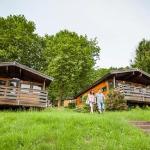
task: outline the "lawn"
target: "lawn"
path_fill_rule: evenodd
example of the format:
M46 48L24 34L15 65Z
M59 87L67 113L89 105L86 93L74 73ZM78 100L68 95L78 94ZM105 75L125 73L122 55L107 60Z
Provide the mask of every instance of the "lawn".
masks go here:
M135 150L150 150L150 135L146 134L142 131L133 126L128 123L129 120L145 120L150 121L150 110L137 110L118 112L105 112L105 114L88 114L73 112L72 110L62 109L51 109L51 110L22 112L20 111L16 112L6 111L0 111L0 150L57 150Z

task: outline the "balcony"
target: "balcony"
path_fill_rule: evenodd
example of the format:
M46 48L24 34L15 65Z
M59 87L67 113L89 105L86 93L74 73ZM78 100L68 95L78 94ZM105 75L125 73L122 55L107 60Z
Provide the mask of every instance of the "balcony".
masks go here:
M141 85L131 84L133 85L127 84L118 84L118 87L115 89L118 90L125 96L125 100L127 100L129 102L134 102L145 103L150 104L150 88L145 86L145 87Z
M48 101L47 102L48 94L47 92L43 90L31 89L21 88L17 88L9 86L9 87L4 86L0 86L0 105L20 106L31 107L47 107Z

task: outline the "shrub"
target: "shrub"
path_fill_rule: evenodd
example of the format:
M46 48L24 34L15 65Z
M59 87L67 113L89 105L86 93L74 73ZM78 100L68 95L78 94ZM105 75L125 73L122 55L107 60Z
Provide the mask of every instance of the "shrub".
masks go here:
M80 107L76 107L74 110L74 111L82 113L86 113L89 112L90 108L89 109L89 105L85 104L84 105Z
M86 103L87 97L88 99L88 94L84 94L82 97L82 103Z
M68 108L73 109L74 109L76 105L74 104L76 103L69 103L68 106Z
M90 111L90 106L87 104L85 104L81 107L76 107L76 109L74 109L74 111L79 112L85 113L89 113ZM94 109L93 107L94 112L97 111L97 106L98 105L94 104Z
M82 108L83 112L89 112L90 110L90 106L88 104L84 104Z
M118 91L112 90L114 91L110 91L107 96L106 101L106 109L109 110L127 110L128 106L127 107L127 102L124 98L124 95L122 94Z
M145 108L146 110L150 110L150 106L148 105L146 105Z

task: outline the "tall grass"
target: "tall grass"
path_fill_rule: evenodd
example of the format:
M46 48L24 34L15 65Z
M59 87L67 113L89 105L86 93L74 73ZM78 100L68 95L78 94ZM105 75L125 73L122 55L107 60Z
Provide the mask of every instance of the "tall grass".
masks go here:
M146 150L150 149L150 135L146 134L139 129L133 126L128 123L129 120L150 120L150 110L136 110L125 112L107 112L103 114L88 114L78 113L68 110L61 110L63 109L54 110L52 109L39 112L37 111L25 112L0 112L0 150L56 150L129 150Z

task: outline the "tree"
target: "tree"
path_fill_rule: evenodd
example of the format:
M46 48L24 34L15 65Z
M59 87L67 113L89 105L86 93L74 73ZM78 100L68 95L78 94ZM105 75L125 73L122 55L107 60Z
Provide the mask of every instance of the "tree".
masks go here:
M56 35L50 36L47 35L45 38L46 42L45 55L47 65L47 68L45 68L45 72L50 75L54 77L55 80L52 84L50 96L54 98L62 100L63 99L72 96L88 84L90 80L89 76L92 71L96 61L99 57L100 48L97 44L97 43L96 39L92 40L88 40L86 36L79 35L76 33L65 30L57 33Z
M101 78L111 70L110 68L102 68L95 70L94 68L93 72L91 76L92 80L91 84L92 83L97 80Z
M27 21L25 17L22 15L14 16L16 15L11 15L6 18L0 17L0 61L16 61L38 70L42 69L43 60L42 53L44 46L44 40L36 34L34 33L35 31L35 25L33 22L29 21Z
M143 70L149 73L150 73L150 41L143 39L139 44L136 50L136 55L134 59L134 61L131 65L133 66L131 67L135 67Z

